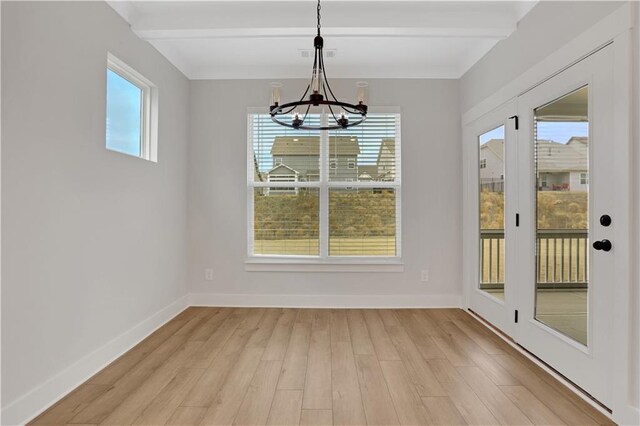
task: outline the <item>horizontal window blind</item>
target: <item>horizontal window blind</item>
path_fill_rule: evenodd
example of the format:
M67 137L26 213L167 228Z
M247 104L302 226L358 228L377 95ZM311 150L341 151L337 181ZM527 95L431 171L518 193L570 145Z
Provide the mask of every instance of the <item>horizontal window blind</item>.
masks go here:
M396 213L396 198L395 189L386 188L382 189L366 188L360 188L356 190L348 191L340 189L329 189L329 255L334 256L396 256L396 225L399 218Z
M281 188L283 191L276 192L257 187L254 191L254 235L253 248L254 254L265 255L296 255L319 256L319 190L312 188Z
M248 114L248 151L249 227L249 256L302 256L322 258L337 257L400 257L400 174L400 115L396 113L371 113L363 124L351 128L332 131L303 131L287 128L272 122L270 114ZM316 124L326 121L327 117L317 114L307 116L306 122Z
M296 175L296 182L318 181L320 170L319 160L320 156L320 132L297 130L284 127L273 122L269 114L253 114L251 118L253 165L249 178L257 182L277 181L280 175ZM305 124L316 125L320 123L320 115L308 115Z
M338 163L338 167L329 173L329 181L342 181L369 182L373 181L394 182L400 177L396 171L396 148L400 147L396 143L396 114L369 114L363 124L349 128L330 132L329 159Z

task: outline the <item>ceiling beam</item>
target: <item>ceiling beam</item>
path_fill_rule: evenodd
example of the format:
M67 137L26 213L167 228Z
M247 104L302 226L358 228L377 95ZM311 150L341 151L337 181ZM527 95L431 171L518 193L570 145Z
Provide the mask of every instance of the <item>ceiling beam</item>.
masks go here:
M485 27L463 28L422 28L388 27L381 28L361 27L357 28L351 27L340 28L326 27L322 29L322 34L333 38L346 37L365 37L369 38L382 37L387 38L391 37L432 38L478 38L503 39L507 37L514 31L516 27L489 28ZM227 28L205 29L140 29L131 27L135 34L146 41L159 40L184 40L207 39L242 38L299 38L310 37L314 35L314 30L309 28Z

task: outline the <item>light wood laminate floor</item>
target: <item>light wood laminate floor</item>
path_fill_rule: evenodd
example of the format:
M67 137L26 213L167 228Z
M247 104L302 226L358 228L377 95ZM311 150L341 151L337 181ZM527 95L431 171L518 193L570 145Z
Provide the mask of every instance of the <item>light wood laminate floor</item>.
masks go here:
M607 418L591 407L465 312L457 309L373 310L204 308L192 307L186 310L35 419L32 424L196 425L200 424L343 425L439 424L576 425L612 424Z

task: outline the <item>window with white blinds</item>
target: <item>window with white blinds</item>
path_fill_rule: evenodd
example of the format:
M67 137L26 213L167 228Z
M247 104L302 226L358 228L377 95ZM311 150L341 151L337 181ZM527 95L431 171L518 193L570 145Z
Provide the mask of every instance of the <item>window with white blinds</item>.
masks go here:
M248 247L249 257L300 257L322 260L340 257L400 258L400 194L401 188L400 169L400 114L395 113L370 113L363 124L347 129L335 131L303 131L286 128L272 122L269 114L257 113L248 115ZM314 116L308 116L306 120L321 124L327 118L319 114Z

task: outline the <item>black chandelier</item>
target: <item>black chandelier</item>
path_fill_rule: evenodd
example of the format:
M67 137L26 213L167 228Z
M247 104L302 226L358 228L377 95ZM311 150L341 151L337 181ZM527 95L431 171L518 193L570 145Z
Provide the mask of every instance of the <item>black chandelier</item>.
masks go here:
M325 69L323 57L323 39L320 32L321 26L320 22L321 14L320 0L318 0L317 11L317 35L314 39L315 54L311 80L300 100L280 105L279 86L273 86L272 103L270 107L270 113L272 120L280 125L296 129L313 130L326 130L345 129L365 122L368 108L364 101L364 85L360 85L358 104L354 104L338 101L331 88L327 79ZM326 105L330 112L333 123L314 125L304 123L312 106L322 106ZM350 121L349 114L358 116L356 120ZM305 112L303 113L297 110L298 106ZM308 100L304 99L309 94Z

